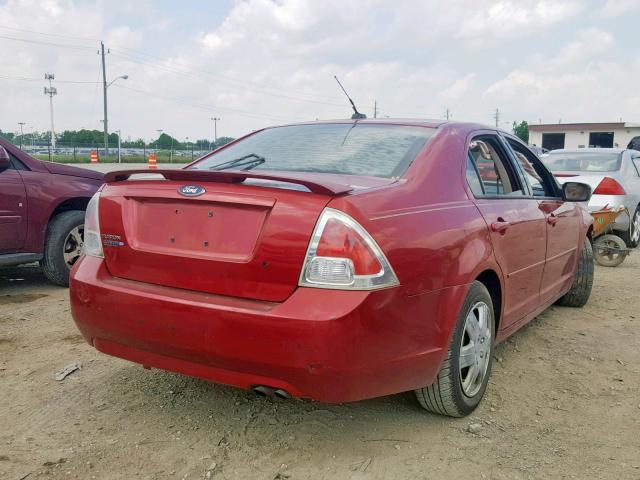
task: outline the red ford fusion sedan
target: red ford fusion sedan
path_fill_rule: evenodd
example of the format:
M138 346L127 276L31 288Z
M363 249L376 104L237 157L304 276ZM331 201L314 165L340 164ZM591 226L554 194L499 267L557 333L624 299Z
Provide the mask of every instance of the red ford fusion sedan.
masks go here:
M576 308L588 302L593 278L590 217L580 202L587 202L591 193L588 185L569 182L560 187L539 160L517 137L481 125L397 120L346 120L281 126L257 131L221 148L181 170L127 171L108 173L105 184L89 203L85 221L85 252L72 271L70 290L73 318L87 341L101 352L142 364L277 396L296 396L326 402L345 402L414 390L421 405L432 412L453 416L470 414L483 397L491 370L492 348L555 302Z

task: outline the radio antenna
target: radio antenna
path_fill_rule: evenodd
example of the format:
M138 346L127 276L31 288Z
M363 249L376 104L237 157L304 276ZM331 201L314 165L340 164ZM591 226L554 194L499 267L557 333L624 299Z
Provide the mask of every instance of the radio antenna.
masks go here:
M334 75L334 77L336 81L348 99L351 105L354 112L351 117L351 119L365 119L367 118L365 114L359 112L357 109L355 104L341 83L336 75Z

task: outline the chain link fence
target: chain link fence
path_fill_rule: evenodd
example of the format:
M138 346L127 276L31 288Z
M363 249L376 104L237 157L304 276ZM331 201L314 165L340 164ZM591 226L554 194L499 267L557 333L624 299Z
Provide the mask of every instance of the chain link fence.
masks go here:
M104 145L78 144L70 144L57 142L55 148L48 144L23 144L21 149L38 159L62 163L90 163L90 156L93 151L98 153L99 163L147 163L149 154L156 153L157 163L188 163L210 152L210 148L195 144L180 144L171 148L158 148L153 144L144 144L140 147L129 147L114 145L109 145L108 153Z

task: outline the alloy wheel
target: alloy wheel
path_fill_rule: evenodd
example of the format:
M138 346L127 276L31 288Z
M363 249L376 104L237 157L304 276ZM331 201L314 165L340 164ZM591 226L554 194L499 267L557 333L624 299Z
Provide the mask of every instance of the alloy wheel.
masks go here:
M631 223L631 239L634 245L640 241L640 210L636 210Z
M484 302L477 302L470 310L466 318L460 349L459 374L463 392L467 397L472 397L478 393L482 387L487 371L491 353L492 337L489 308Z
M65 239L63 246L63 256L65 263L69 269L74 265L82 253L84 241L84 225L79 225L70 231Z

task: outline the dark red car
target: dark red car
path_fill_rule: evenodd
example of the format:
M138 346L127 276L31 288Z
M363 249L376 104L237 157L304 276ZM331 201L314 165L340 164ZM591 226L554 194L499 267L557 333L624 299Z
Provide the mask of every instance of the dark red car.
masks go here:
M53 283L68 286L70 269L81 255L83 236L84 212L89 201L103 182L103 174L85 169L36 160L7 141L0 138L0 267L40 261L46 275Z
M491 368L492 348L555 302L581 307L590 295L593 273L589 215L578 202L589 200L590 187L572 182L561 189L536 156L514 136L474 124L363 120L309 123L264 129L237 140L180 171L160 170L155 178L137 178L135 170L108 174L104 188L90 201L85 227L86 255L73 267L70 291L73 317L88 342L102 352L150 366L275 395L304 397L326 402L343 402L414 390L425 409L458 417L472 412L484 394Z

